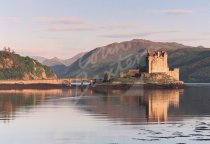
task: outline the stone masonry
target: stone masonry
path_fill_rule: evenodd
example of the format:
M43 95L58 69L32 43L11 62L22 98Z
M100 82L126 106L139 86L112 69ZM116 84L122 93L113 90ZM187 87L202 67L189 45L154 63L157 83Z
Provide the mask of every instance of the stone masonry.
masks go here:
M172 77L176 80L179 80L179 68L177 68L170 70L168 64L168 55L166 51L149 52L149 50L147 54L146 61L147 73L164 73Z

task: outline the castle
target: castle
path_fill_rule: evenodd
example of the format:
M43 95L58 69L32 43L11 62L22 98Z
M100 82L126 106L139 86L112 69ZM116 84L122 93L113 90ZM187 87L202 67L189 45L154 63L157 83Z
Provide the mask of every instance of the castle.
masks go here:
M141 69L131 69L126 72L121 72L120 75L121 78L125 78L126 76L130 76L137 77L141 75L148 76L150 76L152 74L165 74L173 78L174 80L179 81L179 68L169 69L168 62L168 55L166 51L160 51L152 52L148 51L147 53L146 60L146 71L142 71Z
M172 77L176 80L179 81L179 68L169 69L168 62L168 55L166 51L149 52L148 50L146 60L146 65L147 73L151 74L152 73L164 73Z

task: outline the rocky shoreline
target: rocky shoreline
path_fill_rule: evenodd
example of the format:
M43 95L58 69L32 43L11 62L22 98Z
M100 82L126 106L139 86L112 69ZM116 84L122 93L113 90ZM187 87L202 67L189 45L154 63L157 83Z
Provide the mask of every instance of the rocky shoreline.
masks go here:
M69 87L65 85L55 84L41 84L37 83L39 84L0 84L0 90L17 90L32 89L44 90L53 89L64 89L69 88Z
M140 88L157 89L182 89L184 88L184 84L179 83L173 84L174 83L166 84L146 83L132 84L115 84L107 83L104 83L100 84L96 84L88 86L91 89L96 90L104 90L108 89L113 90L125 90L131 88L129 87ZM46 89L62 89L78 87L82 87L82 86L74 86L76 85L68 86L60 84L39 83L27 84L19 84L15 83L17 84L0 84L0 90L14 90L31 89L41 89L39 90ZM88 87L84 85L83 88Z
M163 84L149 83L147 84L146 85L145 83L144 88L153 88L168 89L183 89L185 87L184 83L175 83Z
M138 89L139 88L156 89L184 89L185 86L184 83L173 83L163 84L151 83L147 83L131 84L109 84L103 83L105 84L97 84L92 87L93 90L101 90L99 89L104 90L108 89L117 90L125 90L130 88L130 87Z

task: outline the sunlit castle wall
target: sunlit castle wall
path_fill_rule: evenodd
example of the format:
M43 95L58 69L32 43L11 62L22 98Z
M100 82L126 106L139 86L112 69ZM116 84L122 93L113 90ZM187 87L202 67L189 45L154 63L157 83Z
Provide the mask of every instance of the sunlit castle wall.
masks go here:
M148 50L147 61L147 67L148 73L167 73L169 71L168 64L168 56L166 52L162 51L154 52L149 52Z
M167 52L163 51L153 52L149 52L149 50L146 58L147 70L148 73L164 73L174 78L175 80L179 80L179 74L180 72L179 68L175 68L171 70L169 70L168 61L168 56Z
M179 68L175 68L173 69L168 71L167 74L168 75L172 77L176 80L179 80L179 76L180 78L179 74L180 72Z

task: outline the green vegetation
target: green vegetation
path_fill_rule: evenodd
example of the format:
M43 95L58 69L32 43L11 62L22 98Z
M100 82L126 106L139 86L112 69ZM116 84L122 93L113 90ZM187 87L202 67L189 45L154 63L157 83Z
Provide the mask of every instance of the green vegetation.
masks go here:
M137 82L144 83L143 79L139 78L131 77L128 77L124 78L115 78L109 81L112 83L116 83L114 82L118 83L118 82L122 84L134 83Z
M160 74L148 74L148 75L146 74L145 76L141 77L126 76L125 78L114 78L109 81L111 83L119 83L123 84L134 83L157 83L159 84L172 83L177 81L172 78L172 77L162 73L158 73Z
M177 80L176 80L172 77L166 74L162 73L152 73L154 74L150 74L144 78L144 81L147 83L160 83L158 84L170 83L177 82Z
M30 58L31 57L23 57L17 54L9 48L4 48L4 50L2 51L0 51L0 79L3 80L23 79L41 79L53 77L56 75L46 66L41 65L40 63L35 60Z

